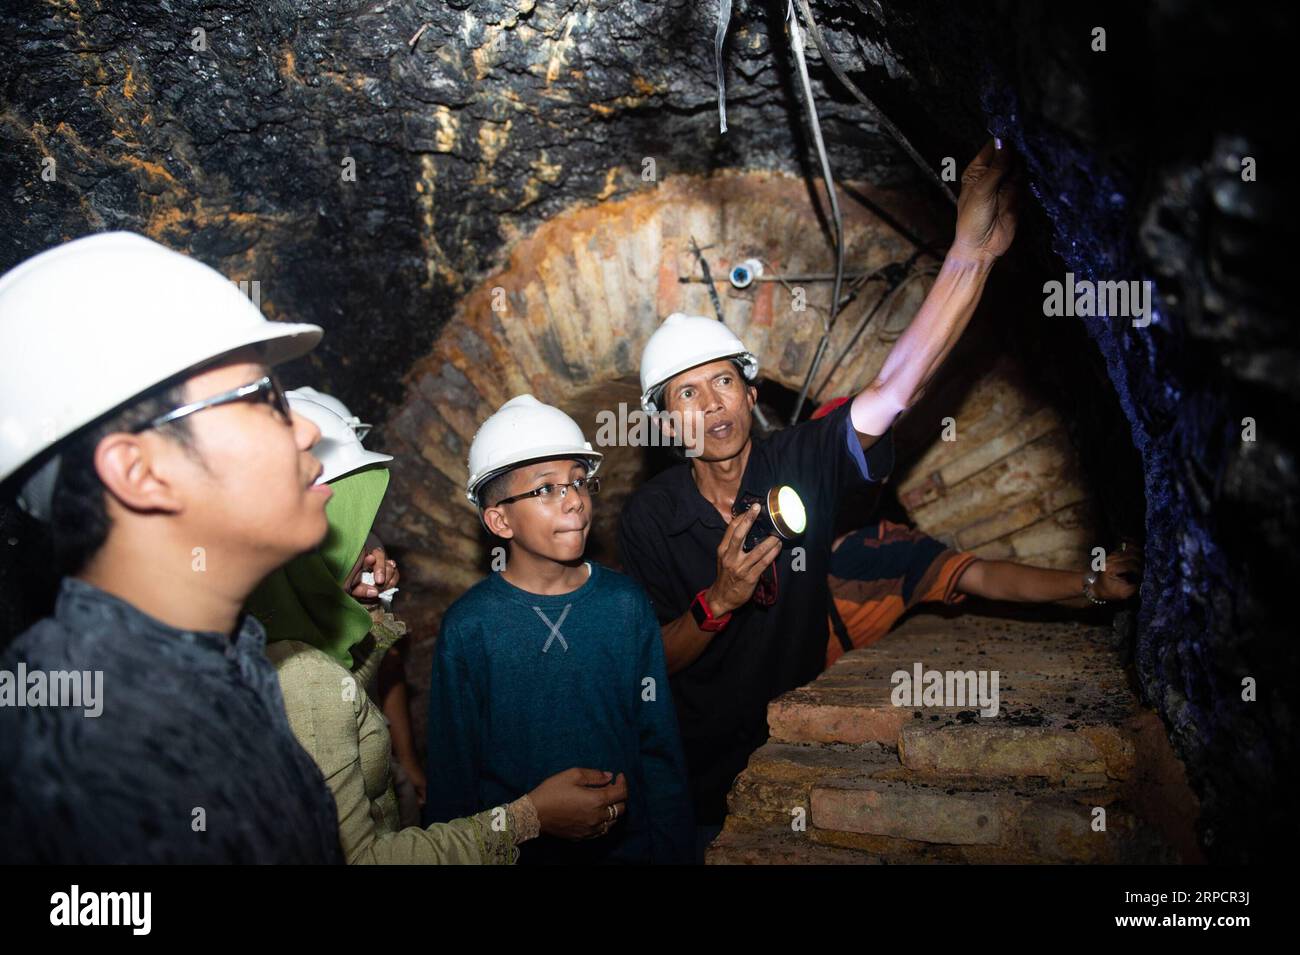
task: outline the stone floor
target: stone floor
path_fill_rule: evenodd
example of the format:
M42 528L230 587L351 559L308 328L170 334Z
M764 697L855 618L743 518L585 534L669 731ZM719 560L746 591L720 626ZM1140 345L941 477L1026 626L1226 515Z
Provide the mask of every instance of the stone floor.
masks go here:
M1075 623L1022 622L967 614L955 617L915 615L875 646L847 654L814 682L773 700L768 711L770 737L732 786L725 829L708 851L708 864L1079 863L1200 861L1194 833L1195 801L1156 716L1140 704L1107 629ZM975 700L954 706L893 705L894 671L913 673L918 662L928 671L997 671L999 711L983 717Z

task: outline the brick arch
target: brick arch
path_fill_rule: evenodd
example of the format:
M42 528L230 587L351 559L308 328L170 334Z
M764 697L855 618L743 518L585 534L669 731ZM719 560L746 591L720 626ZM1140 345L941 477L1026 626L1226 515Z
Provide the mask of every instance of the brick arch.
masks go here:
M526 391L571 413L594 441L598 410L637 407L639 351L661 319L673 311L714 314L705 285L678 281L700 273L689 240L697 239L718 279L735 262L758 256L783 275L828 272L834 262L804 181L777 173L749 172L673 178L625 199L570 209L513 242L499 268L466 294L429 353L416 360L405 380L406 397L383 427L384 449L397 455L381 532L400 552L409 589L403 610L417 633L416 679L428 672L422 660L444 607L489 571L491 543L463 495L468 447L479 424L510 396ZM1056 498L1031 486L1036 476L1061 483L1077 469L1055 413L1041 406L1022 388L1014 368L1004 362L987 371L959 372L928 401L927 420L908 425L915 443L924 450L915 465L901 469L899 492L925 529L993 555L1027 554L1026 529L1081 500L1073 488ZM830 282L804 283L809 309L793 311L791 289L770 281L737 291L724 281L717 286L729 325L759 357L763 376L798 390L822 330L818 312L831 298ZM870 380L925 291L926 279L911 283L870 325L821 391L823 397L854 392ZM846 270L868 271L912 256L914 246L864 204L845 200ZM593 557L611 561L613 528L623 500L644 476L645 455L638 449L603 448L607 455L592 537ZM873 204L923 237L948 239L950 210L936 218L913 197L855 185ZM879 293L868 288L843 312L829 352L837 355ZM950 396L966 438L952 446L939 442L937 423L945 394ZM1036 551L1058 562L1079 549L1068 528ZM956 490L977 494L968 513L958 503ZM1021 447L1029 453L1030 467L1006 459Z

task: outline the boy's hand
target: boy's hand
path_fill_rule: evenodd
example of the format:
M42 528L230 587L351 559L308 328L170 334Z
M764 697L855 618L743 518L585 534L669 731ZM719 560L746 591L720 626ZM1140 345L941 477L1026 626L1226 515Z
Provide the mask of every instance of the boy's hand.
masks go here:
M541 830L545 834L571 840L592 838L604 835L626 811L627 787L625 777L621 772L610 784L612 773L582 768L572 768L546 779L528 795L537 811Z

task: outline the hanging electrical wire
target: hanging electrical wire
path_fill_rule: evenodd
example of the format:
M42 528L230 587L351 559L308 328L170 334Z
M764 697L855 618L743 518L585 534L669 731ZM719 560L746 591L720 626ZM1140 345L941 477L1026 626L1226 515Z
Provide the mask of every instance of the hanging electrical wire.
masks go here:
M831 209L835 233L836 269L830 309L824 324L823 332L790 419L792 425L797 422L814 376L828 345L830 333L839 308L844 266L843 224L833 176L823 138L804 53L805 41L794 6L794 0L790 0L787 11L791 43L799 73L809 117L809 123L817 150Z
M890 290L890 303L899 296L907 285L916 280L922 278L936 279L940 271L940 266L930 265L925 267L909 272ZM903 329L892 332L883 327L878 334L879 341L892 342L901 336Z
M957 200L933 167L919 153L898 128L848 76L833 57L824 39L807 0L790 0L797 4L807 24L808 31L824 62L841 83L872 115L878 124L882 126L915 163L938 187L948 201L955 205Z
M900 263L890 263L887 265L868 271L845 276L853 279L849 286L848 292L842 296L839 307L841 312L852 302L867 283L881 278L890 269L897 267ZM796 281L812 281L833 280L833 275L825 276L819 274L811 275L780 275L767 260L760 259L767 271L774 273L769 276L764 276L762 280L768 280L780 283L790 295L792 299L796 296L796 290L790 283ZM822 306L808 301L807 307L818 312L827 312Z
M951 203L957 200L902 133L848 77L832 57L807 0L788 0L786 19L808 114L809 125L818 154L832 215L836 261L830 308L823 317L823 330L790 419L791 424L797 423L812 384L829 345L830 335L843 302L841 296L844 273L844 241L842 216L814 97L805 55L805 41L799 18L802 14L813 40L826 64L845 87L937 185ZM721 133L726 131L724 64L722 54L731 13L731 0L719 0L715 49ZM849 347L855 342L870 319L887 299L912 277L907 276L885 292L851 338ZM705 264L704 274L721 321L721 310ZM832 368L832 373L845 356L842 351ZM866 283L864 279L855 284L853 295ZM703 263L702 255L696 246L696 253Z
M893 262L879 270L887 274L887 284L880 296L870 309L865 310L862 319L829 368L819 387L813 393L813 400L819 404L824 400L824 393L842 362L853 349L861 336L876 314L892 303L909 283L923 276L935 277L940 270L935 266L913 269L920 252L903 263Z
M725 134L727 130L725 91L725 75L723 55L723 49L731 15L732 0L719 0L718 9L718 22L715 35L715 57L718 93L718 103L720 123L720 133Z

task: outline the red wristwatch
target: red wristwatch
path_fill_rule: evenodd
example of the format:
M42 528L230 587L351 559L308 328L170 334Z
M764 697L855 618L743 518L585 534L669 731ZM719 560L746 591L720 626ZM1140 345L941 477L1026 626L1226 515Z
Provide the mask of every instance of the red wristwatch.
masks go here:
M730 621L732 614L728 612L720 617L714 617L707 604L705 598L706 588L696 594L690 608L696 622L700 629L709 632L721 631Z

